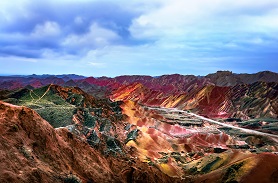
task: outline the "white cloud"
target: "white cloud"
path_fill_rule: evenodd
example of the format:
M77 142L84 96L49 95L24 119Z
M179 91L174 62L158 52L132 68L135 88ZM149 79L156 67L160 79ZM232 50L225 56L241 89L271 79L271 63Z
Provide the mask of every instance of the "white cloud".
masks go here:
M0 29L6 25L6 23L12 23L20 14L20 18L24 18L28 16L29 16L29 12L25 9L25 6L31 1L29 0L12 0L14 1L1 0L0 3Z
M32 37L39 38L50 37L54 37L60 35L61 31L59 24L55 22L49 21L45 22L44 24L40 24L36 25L32 33L31 34Z
M157 9L150 9L150 11L145 13L133 20L130 30L133 36L134 37L140 39L144 38L151 39L158 39L168 37L172 39L178 38L179 39L190 39L194 36L202 36L209 37L211 33L226 34L233 34L243 32L261 32L268 33L272 30L278 31L278 24L275 23L278 18L278 1L274 0L257 1L249 0L240 1L220 0L212 0L208 1L202 0L183 0L185 1L177 0L172 0L170 1L161 1L160 6L157 6Z
M105 68L106 67L106 63L94 62L88 62L88 64L96 68Z
M71 47L85 48L83 49L102 47L108 45L114 41L119 40L120 38L116 33L111 30L104 28L100 26L96 23L93 23L90 27L89 32L85 34L81 35L73 34L69 35L63 42L62 45L66 47Z
M204 17L209 18L210 14L210 9L211 4L206 1L202 1L198 0L189 2L190 1L171 0L173 1L163 1L158 9L149 12L142 15L133 21L132 26L131 24L130 30L134 37L142 38L143 37L159 37L170 36L174 35L177 36L181 36L188 33L192 29L192 25L194 28L201 23Z

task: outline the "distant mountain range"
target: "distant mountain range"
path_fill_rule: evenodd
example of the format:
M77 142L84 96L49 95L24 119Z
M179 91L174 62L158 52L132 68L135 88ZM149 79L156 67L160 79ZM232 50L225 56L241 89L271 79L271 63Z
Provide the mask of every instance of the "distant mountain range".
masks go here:
M95 77L86 77L75 75L50 75L10 76L4 76L0 77L0 89L5 90L13 90L23 88L33 89L52 84L70 87L78 87L89 94L97 98L107 97L114 101L123 100L132 100L150 106L173 107L186 110L193 110L202 115L214 118L226 118L230 117L237 118L246 119L262 117L270 117L277 118L278 114L278 74L273 72L267 71L260 72L253 74L235 74L229 71L220 71L206 76L182 75L176 74L168 75L164 75L156 77L135 75L126 75L113 78L105 77L93 78Z
M172 85L176 86L177 84L181 85L185 83L186 84L193 81L204 82L216 85L217 86L234 86L238 84L251 84L258 81L267 82L278 82L278 73L268 71L264 71L253 74L236 74L229 71L218 71L218 72L205 76L183 75L175 74L169 75L155 76L157 77L138 75L127 75L119 76L114 78L104 77L87 77L73 74L57 75L47 75L49 74L41 75L22 75L4 76L0 76L0 89L16 89L24 87L29 85L35 88L45 85L50 84L56 84L68 86L73 85L77 86L84 82L86 82L90 84L94 84L98 86L104 86L109 87L113 89L121 85L125 84L131 84L137 82L142 84L153 89L168 88L164 85Z

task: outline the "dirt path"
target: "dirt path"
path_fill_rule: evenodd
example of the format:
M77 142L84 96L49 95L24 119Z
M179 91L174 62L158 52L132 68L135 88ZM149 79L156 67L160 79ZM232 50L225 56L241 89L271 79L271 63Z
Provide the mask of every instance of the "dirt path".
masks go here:
M42 99L47 93L49 91L51 86L53 85L51 83L48 88L42 96L36 101L33 103L36 103Z
M32 102L34 101L34 99L32 95L32 91L34 90L30 90L29 95L30 93L30 96L32 99L31 103Z
M151 109L161 110L161 109L168 112L173 112L186 113L188 115L194 116L199 119L207 121L211 123L216 124L222 126L228 127L234 129L236 129L242 131L246 133L258 135L265 136L269 137L274 138L275 141L278 142L278 135L271 134L257 131L255 130L247 129L223 123L207 118L193 113L181 110L174 108L166 108L160 107L162 108L157 108L147 107Z
M48 109L74 109L75 107L76 106L63 107L59 106L55 107L46 107L42 106L41 108L35 109L36 111L41 110L43 110L47 108Z

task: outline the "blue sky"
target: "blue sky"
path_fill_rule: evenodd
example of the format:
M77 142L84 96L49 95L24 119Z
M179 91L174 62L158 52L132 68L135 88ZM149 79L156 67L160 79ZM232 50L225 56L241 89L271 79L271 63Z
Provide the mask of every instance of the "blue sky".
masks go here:
M254 73L259 71L268 70L278 72L278 0L263 0L259 1L249 0L153 0L133 0L129 1L123 0L50 0L46 1L28 0L1 0L0 5L0 74L64 74L73 73L88 76L113 76L130 74L159 75L173 73L203 75L221 70L230 70L236 73Z

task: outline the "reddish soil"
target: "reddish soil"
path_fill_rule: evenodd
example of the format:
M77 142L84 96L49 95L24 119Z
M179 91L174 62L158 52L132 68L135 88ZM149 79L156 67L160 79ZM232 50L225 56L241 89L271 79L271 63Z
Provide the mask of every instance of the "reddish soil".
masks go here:
M15 182L63 182L67 176L75 176L84 182L176 182L180 180L172 178L163 173L155 167L151 167L135 158L123 157L117 157L105 156L92 148L83 140L79 137L69 132L66 128L55 129L49 125L49 123L42 119L37 113L30 109L25 107L20 107L5 103L0 101L0 165L1 169L0 174L0 182L6 183Z

